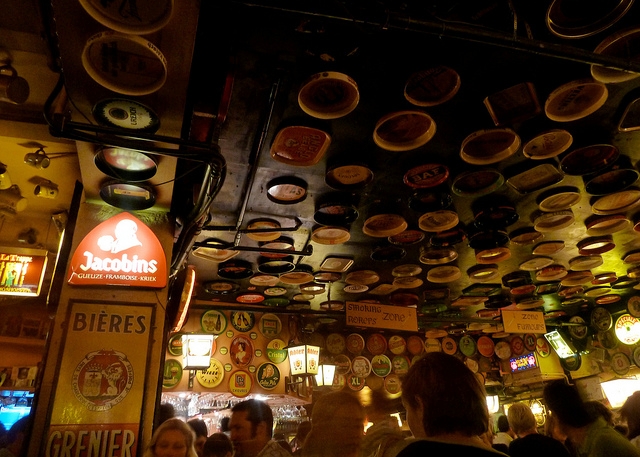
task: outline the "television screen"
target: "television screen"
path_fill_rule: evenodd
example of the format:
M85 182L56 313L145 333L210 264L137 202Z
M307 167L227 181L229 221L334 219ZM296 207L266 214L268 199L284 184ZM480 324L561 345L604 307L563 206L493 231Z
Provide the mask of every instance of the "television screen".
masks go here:
M536 368L538 368L538 365L535 353L531 352L533 353L524 354L516 357L510 358L510 368L512 373L520 372Z

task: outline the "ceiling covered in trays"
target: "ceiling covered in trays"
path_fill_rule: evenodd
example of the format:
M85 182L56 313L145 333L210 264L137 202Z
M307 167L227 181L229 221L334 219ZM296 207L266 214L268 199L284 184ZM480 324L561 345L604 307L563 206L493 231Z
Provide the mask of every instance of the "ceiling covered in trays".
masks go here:
M594 63L638 71L639 32L613 35L631 29L639 8L630 1L601 2L590 9L575 0L548 2L304 2L215 2L203 4L191 78L201 90L192 94L195 112L207 110L225 122L210 131L227 163L226 179L188 261L197 267L197 302L219 301L238 306L274 307L283 311L318 310L340 315L347 300L417 307L421 331L490 319L497 308L544 310L549 324L566 323L576 312L589 324L592 309L603 307L615 315L625 309L640 275L640 230L635 227L640 209L637 164L640 153L638 106L640 80L628 73L592 67ZM190 198L190 185L176 185L173 207Z

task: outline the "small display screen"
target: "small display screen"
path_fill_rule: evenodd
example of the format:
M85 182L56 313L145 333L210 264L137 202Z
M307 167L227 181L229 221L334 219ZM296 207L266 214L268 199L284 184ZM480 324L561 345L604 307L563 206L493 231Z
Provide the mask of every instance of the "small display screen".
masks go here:
M538 365L535 353L529 353L516 357L510 358L510 368L512 373L538 368Z
M575 350L571 346L558 331L552 331L544 335L547 340L556 352L559 357L563 359L575 355Z

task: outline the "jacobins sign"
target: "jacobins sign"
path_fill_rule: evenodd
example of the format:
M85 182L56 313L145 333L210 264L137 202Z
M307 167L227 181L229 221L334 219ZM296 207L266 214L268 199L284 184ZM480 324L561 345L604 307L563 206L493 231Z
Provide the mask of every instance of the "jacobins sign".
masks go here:
M165 255L161 243L151 229L127 212L121 213L98 225L85 236L76 249L71 259L68 283L74 285L108 285L159 288L165 287L167 282L167 268Z

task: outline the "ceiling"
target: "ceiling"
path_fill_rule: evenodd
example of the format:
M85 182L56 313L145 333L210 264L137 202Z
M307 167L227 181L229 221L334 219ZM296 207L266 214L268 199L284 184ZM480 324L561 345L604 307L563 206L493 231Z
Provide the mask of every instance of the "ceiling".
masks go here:
M551 33L545 22L550 2L484 2L306 2L302 11L298 2L203 2L199 9L184 6L163 31L149 36L167 56L169 72L168 84L155 94L134 98L158 112L162 124L160 135L197 138L193 112L207 112L214 121L207 133L218 146L226 164L225 179L206 216L199 221L193 248L206 246L240 251L231 261L246 261L257 275L265 251L245 232L253 220L266 218L280 222L282 235L292 237L295 254L289 259L296 269L320 273L337 257L350 265L333 278L318 276L324 292L303 298L298 284L277 283L287 301L273 305L278 311L296 313L314 310L340 317L345 301L375 301L385 304L411 304L418 309L420 330L478 320L477 311L486 307L488 298L460 301L474 284L468 274L477 264L475 250L468 245L471 237L491 231L506 232L510 258L494 263L499 275L488 283L499 285L491 293L507 300L490 306L516 306L515 301L537 299L553 323L562 323L579 310L586 319L597 298L583 293L595 285L585 282L572 298L583 298L587 310L562 303L560 280L537 280L535 269L522 281L544 286L531 294L517 295L501 282L505 275L523 271L519 265L534 258L533 249L541 241L563 240L565 248L546 257L568 269L572 260L580 255L576 244L589 236L586 226L594 216L592 205L599 197L585 192L585 176L564 172L560 162L574 150L598 144L612 145L621 157L594 174L616 167L636 169L640 152L638 132L617 130L623 111L638 95L639 79L607 85L607 101L593 113L572 121L554 121L545 115L544 103L553 91L566 83L591 77L590 62L637 69L637 63L603 57L592 52L600 42L613 33L630 27L639 6L622 0L615 9L626 12L593 35L582 38L563 38ZM422 263L421 253L443 243L419 227L419 218L434 207L415 205L414 189L402 181L409 169L431 164L447 168L449 176L440 186L421 191L448 195L452 201L446 210L456 212L465 238L449 246L458 258L440 265ZM84 71L77 56L88 35L102 29L78 7L57 15L58 52L74 107L71 121L84 123L97 99L117 95L95 84ZM171 210L181 226L188 225L195 198L205 178L202 163L217 149L213 146L185 159L159 154L160 174L151 180L162 196L153 211ZM101 203L97 195L102 180L92 163L94 147L86 142L75 144L64 133L47 147L46 152L80 150L80 158L59 171L73 156L54 160L47 171L62 188L57 200L31 199L25 214L59 212L71 198L63 189L72 189L79 170L87 197ZM298 102L298 91L312 75L322 72L338 72L350 76L358 84L359 100L354 110L336 119L318 119L304 112ZM236 300L247 293L263 295L267 288L248 278L220 277L220 263L190 254L185 262L197 268L197 302L266 308L254 295ZM372 134L379 120L390 113L410 110L426 113L436 126L434 136L423 145L404 151L389 151L375 144ZM280 130L293 126L309 127L326 132L332 138L323 156L314 165L296 166L272 159L271 148ZM514 243L516 231L533 229L541 194L563 187L577 188L580 198L570 209L575 221L561 230L545 231L533 243ZM404 97L403 90L411 74L440 65L453 69L460 77L460 88L450 100L431 107L415 106ZM459 154L464 140L475 131L512 128L522 143L506 158L482 165L469 164ZM522 83L530 83L541 110L496 125L483 100ZM637 207L622 208L620 213L630 221L626 228L612 235L615 248L603 254L603 263L591 273L613 272L622 278L633 265L622 261L627 253L640 249L640 236L634 229ZM404 218L408 229L423 233L423 241L397 246L386 237L363 234L364 221L377 214L392 214ZM537 135L554 128L569 131L574 143L563 153L542 161L525 157L522 146ZM454 194L452 184L462 173L486 168L502 175L506 182L487 196ZM373 179L364 186L335 190L325 180L326 172L335 164L357 164L371 170ZM306 183L307 198L297 204L274 204L266 195L270 180L293 175ZM16 152L1 159L26 195L35 170L15 160L29 151L18 144L30 136L6 136ZM323 225L341 225L350 233L347 242L329 245L310 240L313 232ZM373 288L394 283L393 269L407 265L419 267L417 287ZM363 270L374 271L379 279L359 293L345 291L347 274ZM430 269L443 265L459 267L461 277L448 283L427 280ZM316 209L328 203L330 208L352 208L351 221L341 221L328 209L328 219L317 221ZM606 292L623 298L608 306L615 313L626 308L626 298L636 292L630 285ZM48 68L47 48L36 51L52 92L57 75ZM475 216L487 203L494 217L480 227ZM10 37L24 32L24 25L0 24ZM526 184L509 178L534 168ZM506 224L503 218L511 204L517 216ZM575 1L564 1L568 15ZM40 86L36 77L29 77L32 87Z

